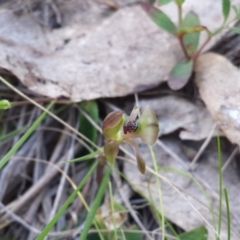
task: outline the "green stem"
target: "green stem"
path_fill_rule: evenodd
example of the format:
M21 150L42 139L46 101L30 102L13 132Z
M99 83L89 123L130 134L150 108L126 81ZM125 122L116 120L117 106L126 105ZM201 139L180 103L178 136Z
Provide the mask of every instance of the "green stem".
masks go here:
M160 206L161 218L162 222L161 220L162 236L162 240L166 239L165 238L165 221L163 205L162 194L161 187L161 183L158 177L156 179L158 189L159 199ZM150 145L149 147L150 151L154 167L154 170L157 174L158 172L158 167L156 157L153 149Z
M182 34L180 35L178 35L179 42L185 56L189 61L190 58L188 54L185 46L183 41L184 35Z
M208 36L206 40L195 54L196 55L192 56L192 59L195 60L197 59L203 50L204 48L209 42L214 34L210 31L209 30L206 26L205 29L205 30Z
M94 218L98 209L100 205L107 186L111 171L111 166L108 165L106 171L99 188L95 198L92 206L89 212L85 222L84 227L79 238L79 240L86 240L87 238L88 232L94 220Z
M178 14L178 30L180 30L182 26L182 4L177 4Z
M220 138L221 137L217 136L217 140L218 156L218 161L219 177L219 213L218 230L218 235L220 235L221 229L222 212L222 160L221 147ZM219 240L219 236L217 236L217 240Z
M65 202L57 212L50 222L48 223L42 231L37 237L36 240L41 240L45 238L49 232L53 227L64 212L72 202L75 198L88 179L93 173L93 172L96 168L98 163L96 161L92 166L88 172L82 180L78 186L68 198Z
M227 190L228 189L224 188L224 192L226 204L227 216L227 218L228 222L227 220L228 226L228 240L230 240L231 236L231 221L230 212L229 203Z

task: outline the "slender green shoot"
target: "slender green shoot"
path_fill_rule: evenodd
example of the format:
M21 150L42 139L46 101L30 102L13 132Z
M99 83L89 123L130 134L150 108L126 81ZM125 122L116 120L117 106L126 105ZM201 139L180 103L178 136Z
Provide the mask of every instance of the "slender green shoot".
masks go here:
M218 161L219 177L219 213L218 230L218 236L216 236L216 239L218 240L221 238L219 237L221 230L222 213L222 188L223 190L222 185L222 160L221 145L220 138L221 137L217 136L217 141L218 157Z
M112 187L110 180L109 182L109 192L110 198L111 212L111 216L112 214L111 219L113 220L114 228L114 236L116 240L117 238L117 228L115 219L114 214L115 213L114 206L114 201Z
M103 152L103 148L100 149L95 151L81 157L73 159L68 161L64 161L64 163L71 163L83 161L88 160L94 158L94 157L102 152Z
M229 202L227 190L228 189L224 188L224 192L226 204L227 217L228 231L228 240L230 240L231 236L231 220L230 211Z
M99 187L98 191L96 195L92 206L89 212L85 222L84 227L79 238L79 240L86 240L87 238L88 232L94 220L94 218L98 209L100 205L106 189L109 179L111 171L111 166L108 165L106 171Z
M163 205L162 196L161 187L161 183L159 178L157 176L156 180L158 189L159 198L160 208L162 219L161 223L162 233L162 240L166 239L165 238L165 221ZM156 157L154 152L153 147L149 146L150 151L154 167L154 171L157 172L158 172L158 167Z
M19 129L16 129L2 136L0 136L0 142L1 142L13 137L19 133L23 132L28 128L25 126Z
M35 240L40 240L44 239L53 227L64 212L72 202L74 200L78 193L82 188L92 174L96 168L98 163L96 161L92 166L88 172L82 180L78 186L68 198L65 202L57 212L52 219L45 227Z
M48 114L45 112L43 112L33 123L24 134L18 141L9 151L0 161L0 171L10 159L16 152L24 143L33 132L36 129L46 116ZM48 105L47 110L49 110L54 104L54 102L52 102Z

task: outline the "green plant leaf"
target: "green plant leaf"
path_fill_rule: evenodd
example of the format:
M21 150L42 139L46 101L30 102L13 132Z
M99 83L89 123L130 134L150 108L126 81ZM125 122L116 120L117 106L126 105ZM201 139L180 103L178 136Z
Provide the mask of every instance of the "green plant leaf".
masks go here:
M84 177L81 181L78 186L71 194L67 199L63 205L62 205L54 216L50 221L44 228L41 232L35 239L36 240L40 240L44 239L56 223L58 220L63 214L68 207L73 201L79 192L85 184L91 175L92 175L98 164L96 161L91 167L87 174Z
M95 143L96 143L97 137L97 130L88 120L81 112L80 115L79 119L80 123L80 132L90 140ZM80 105L81 109L85 111L91 118L95 123L97 123L99 119L99 115L97 102L93 100L91 101L84 101L80 103Z
M192 230L179 235L179 240L207 240L208 238L208 232L206 228L202 226L197 228L196 228Z
M175 0L176 4L181 5L186 1L184 0Z
M182 27L181 31L185 31L186 32L182 32L185 34L183 38L184 46L186 47L187 53L191 56L196 52L199 42L200 33L199 32L204 30L206 29L202 26L200 26L200 22L199 18L195 13L191 12L187 13L182 22Z
M226 21L229 15L230 11L230 6L231 8L230 1L231 0L222 0L222 12L224 17L224 21Z
M173 1L174 0L158 0L158 4L161 6L165 5Z
M97 192L90 210L85 221L84 226L84 227L79 238L79 240L86 240L87 238L88 232L91 226L94 221L95 216L98 209L102 201L109 179L111 171L111 167L109 165L106 170L103 178Z
M119 231L118 229L117 234L119 237L119 239L132 240L143 240L143 237L139 229L136 225L133 225L133 226L129 228L125 228L121 231ZM89 233L87 237L88 240L101 240L98 233ZM113 231L109 232L111 233L115 232ZM124 237L124 238L121 237L125 236Z
M236 5L233 5L232 8L234 11L236 15L237 18L239 14L239 10Z
M233 27L229 29L236 33L239 34L240 34L240 27Z
M143 8L146 11L150 17L159 27L168 32L175 35L175 34L177 31L177 29L175 25L167 15L160 10L153 6L152 4L148 3L143 3L141 4Z
M193 60L188 60L190 61L181 62L176 64L172 70L170 74L170 76L168 82L169 87L173 90L178 90L185 86L189 79L192 73L193 67Z
M10 102L7 100L0 100L0 109L9 109L11 106Z

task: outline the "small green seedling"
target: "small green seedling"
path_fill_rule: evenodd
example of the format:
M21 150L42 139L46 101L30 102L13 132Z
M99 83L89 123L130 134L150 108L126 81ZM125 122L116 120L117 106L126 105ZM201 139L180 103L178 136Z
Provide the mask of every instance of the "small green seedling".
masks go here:
M199 18L194 12L189 12L183 17L182 11L182 7L185 1L186 0L158 0L156 4L160 5L156 7L155 4L146 2L141 5L150 17L158 26L172 35L177 38L185 56L185 60L176 64L171 71L170 76L168 82L170 88L174 90L178 90L185 86L190 78L193 70L194 62L202 52L205 47L214 36L219 33L224 29L229 29L239 34L240 34L240 27L230 27L230 24L240 18L240 7L231 4L230 0L222 0L222 7L223 21L220 26L216 29L212 31L206 26L201 25ZM177 6L178 12L178 22L176 26L172 21L160 8L162 6L171 2L175 2ZM201 32L206 32L208 38L199 47L199 38ZM235 14L233 18L229 20L229 15L231 10L233 10Z
M157 141L159 133L159 124L154 112L150 106L146 106L141 113L139 107L135 107L132 111L129 118L126 121L126 117L122 111L118 110L114 111L107 115L103 122L103 127L102 127L104 138L105 136L104 153L106 158L109 163L114 164L117 155L119 151L119 147L122 142L125 142L131 145L134 151L136 156L137 164L138 168L141 173L145 173L146 168L145 163L142 156L139 148L137 144L134 140L134 138L139 138L145 143L149 145L153 145Z

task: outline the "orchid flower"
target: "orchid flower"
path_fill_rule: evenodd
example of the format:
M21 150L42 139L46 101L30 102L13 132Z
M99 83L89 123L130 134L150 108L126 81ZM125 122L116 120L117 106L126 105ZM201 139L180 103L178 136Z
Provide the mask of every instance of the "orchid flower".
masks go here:
M122 111L118 110L114 111L107 115L103 122L102 130L105 138L104 151L105 156L109 163L114 164L117 155L119 151L119 147L122 142L125 142L131 145L135 153L138 168L141 173L145 173L146 166L138 146L134 139L135 138L139 138L145 143L149 145L153 145L157 141L159 133L159 124L154 112L150 106L146 106L141 113L141 109L139 107L135 107L132 111L128 119L126 117Z

